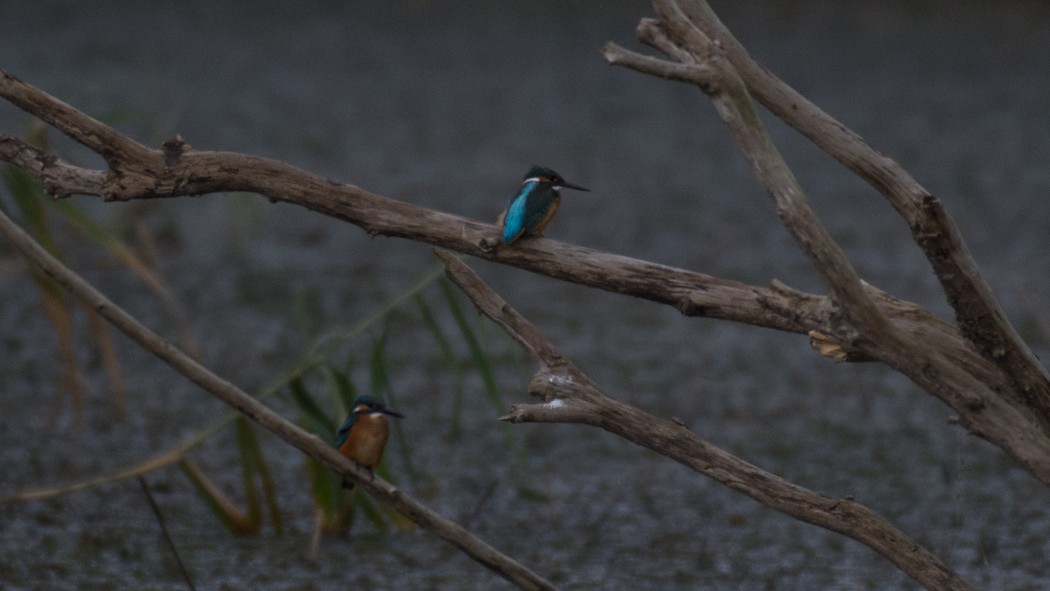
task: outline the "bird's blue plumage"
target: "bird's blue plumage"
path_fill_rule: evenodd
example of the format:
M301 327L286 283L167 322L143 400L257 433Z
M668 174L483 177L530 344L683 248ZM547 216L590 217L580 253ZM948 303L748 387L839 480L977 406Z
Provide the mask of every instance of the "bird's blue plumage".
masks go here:
M346 440L350 432L358 419L357 413L351 412L339 428L337 432L336 442L335 446L340 447Z
M504 226L502 238L502 243L510 243L522 233L526 230L529 197L539 186L539 181L532 181L524 184L517 194L512 200L508 208L506 216L504 220Z
M543 231L559 208L561 197L558 188L566 188L587 191L588 189L567 182L551 169L534 165L525 176L522 185L509 204L505 213L499 218L503 226L500 240L502 244L510 244L524 236L541 236Z

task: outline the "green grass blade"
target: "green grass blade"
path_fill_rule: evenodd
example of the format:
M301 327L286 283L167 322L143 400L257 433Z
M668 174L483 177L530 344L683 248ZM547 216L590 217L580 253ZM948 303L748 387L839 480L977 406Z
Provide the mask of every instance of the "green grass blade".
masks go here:
M343 414L347 414L359 392L350 377L352 365L352 360L348 360L345 365L347 369L344 372L331 365L327 365L321 368L322 374L327 381L337 400L340 404L340 409ZM340 422L344 417L338 417Z
M328 529L335 522L341 510L344 499L339 476L325 465L313 458L307 458L306 464L315 506L323 511L324 517L323 528Z
M460 330L462 336L467 345L472 359L481 376L490 403L497 412L502 413L506 407L498 388L490 360L465 314L450 283L446 280L441 280L440 285L451 314Z
M385 354L387 341L389 333L389 323L386 323L379 339L374 342L369 360L370 391L375 395L385 398L387 403L394 407L395 401L391 398L389 373L386 368L386 358Z
M385 326L381 338L374 344L370 358L370 382L373 394L384 398L394 410L400 410L391 387L391 382L386 361L386 344L389 332L389 323ZM399 419L391 419L392 430L398 451L403 461L405 474L414 485L418 484L419 474L415 468L411 453L411 449Z
M275 529L280 534L283 530L283 524L277 498L276 489L265 457L259 442L257 431L247 419L242 417L235 423L235 433L241 455L243 477L246 497L249 505L249 516L253 521L257 521L261 524L261 509L255 482L257 477L262 489L262 498Z
M443 359L446 364L453 364L455 357L454 348L438 322L431 308L422 295L417 293L414 298L417 308L424 323L433 337L439 348Z
M277 534L283 533L283 519L280 509L276 487L269 467L258 441L254 427L252 427L255 442L254 453L255 470L260 480L268 515Z
M61 252L47 225L47 199L40 181L23 170L6 164L3 169L3 183L14 200L15 206L20 214L14 217L49 252L62 260ZM5 213L10 213L5 207Z
M327 531L336 531L348 522L350 510L348 505L351 501L343 493L340 476L314 458L305 458L315 508L320 508L323 513L322 530ZM300 376L289 383L289 389L293 400L300 412L299 424L305 429L334 444L336 433L336 424L331 416L323 410L306 388ZM337 388L353 387L348 377L328 366L323 366L317 369L336 384Z
M261 525L261 507L255 482L255 459L253 450L258 444L253 431L246 418L242 417L235 422L235 438L240 454L242 478L242 485L247 505L247 511L248 519L257 527Z
M453 373L452 409L448 436L453 441L459 440L462 429L462 415L465 377L450 341L445 334L431 308L421 294L417 294L415 299L421 318L438 345L445 369Z
M305 388L301 377L297 377L287 385L295 404L300 412L300 421L307 430L334 444L335 440L336 423L329 413L325 413Z
M358 322L348 327L335 327L327 331L316 340L310 351L310 357L327 357L334 348L339 344L357 336L379 321L387 319L393 312L401 308L403 304L444 274L444 267L439 265L425 275L408 289L390 301L377 311Z
M498 414L504 412L506 405L499 390L494 376L493 365L480 340L459 303L456 292L448 280L442 280L440 284L450 311L466 342L472 359L480 374L490 403ZM520 488L523 493L531 496L533 493L530 482L527 457L523 439L508 424L500 423L504 436L505 442L513 460L514 472Z

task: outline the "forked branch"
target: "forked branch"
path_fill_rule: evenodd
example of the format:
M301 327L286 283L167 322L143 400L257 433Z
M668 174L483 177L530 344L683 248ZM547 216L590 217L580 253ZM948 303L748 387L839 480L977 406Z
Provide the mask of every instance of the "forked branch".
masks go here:
M146 148L18 78L0 70L0 95L106 157L107 168L96 170L75 166L13 137L0 134L0 159L21 167L41 180L48 192L59 198L77 194L95 195L107 200L166 198L248 190L357 224L371 235L398 236L495 261L583 285L670 305L689 316L717 318L805 334L815 330L837 339L853 358L878 359L901 371L947 403L958 415L958 422L974 433L1004 448L1044 483L1050 484L1050 441L1036 414L996 362L980 354L958 330L912 304L891 298L871 298L834 245L810 230L802 191L793 189L789 170L773 162L765 179L775 188L788 219L797 219L802 244L809 244L816 260L829 262L824 272L833 288L831 297L798 292L776 281L771 287L760 287L541 238L521 242L513 248L494 249L498 230L491 225L371 193L359 187L324 179L280 161L235 153L196 151L178 137L166 142L162 149ZM708 54L719 60L718 68L708 68L647 18L642 24L650 43L686 60L673 71L690 76L712 74L720 84L735 83L734 101L724 101L728 108L746 99L714 45L708 42ZM743 115L734 123L745 136L765 144ZM914 346L875 346L876 344L922 342L921 355L913 356ZM878 329L862 334L854 323Z
M1045 431L1050 432L1050 375L1008 320L968 249L959 230L939 200L918 183L899 163L875 150L857 134L826 113L758 63L724 25L705 0L660 0L653 2L663 22L677 41L653 45L679 62L682 56L674 51L692 52L688 40L690 26L700 31L719 46L755 99L881 193L907 223L915 241L927 257L956 316L956 323L968 340L988 359L1001 367L1012 383L1012 392L1005 394L1014 397L1023 405L1035 409L1038 420Z
M927 588L933 590L963 590L972 588L934 555L871 510L849 498L832 498L794 484L732 455L694 433L679 421L661 419L611 397L558 351L538 330L489 287L460 259L445 251L438 251L437 255L445 265L447 275L474 303L478 310L502 328L528 352L540 366L530 384L529 392L544 401L538 404L515 404L502 420L516 423L533 422L586 424L598 427L675 460L700 473L771 508L801 520L845 535L867 545Z
M1043 482L1050 485L1050 385L1043 368L1005 320L952 225L936 200L923 198L918 209L909 205L907 196L893 195L899 205L910 214L909 221L926 225L935 234L916 233L917 241L939 241L934 267L952 260L952 270L944 271L942 282L957 312L957 330L967 338L966 346L982 356L982 365L993 365L1002 373L1002 379L987 380L990 374L959 363L927 334L899 329L867 294L862 282L806 203L805 195L769 138L755 112L748 85L758 78L767 82L770 75L755 73L762 68L748 61L744 68L752 77L745 82L724 44L733 48L736 61L750 60L701 1L684 9L674 0L653 0L659 20L643 19L637 30L638 39L666 54L672 61L653 59L608 43L602 51L609 63L697 85L711 100L758 176L774 199L782 221L825 282L832 302L827 333L844 348L846 358L878 359L900 372L959 412L959 423L1008 450ZM833 141L822 136L822 146L848 145L853 158L872 158L870 149L840 124L829 125L827 116L814 115L812 105L808 121L821 123L820 130L838 129ZM777 104L774 113L794 112L798 103ZM784 92L775 96L784 101Z
M759 287L544 239L525 240L513 248L495 249L497 230L491 225L377 195L355 186L321 178L282 162L235 153L197 151L177 137L158 149L146 147L1 70L0 95L104 157L103 170L77 167L11 136L0 135L0 158L32 173L56 199L84 193L112 201L247 191L295 204L356 224L372 235L398 236L503 263L560 279L673 306L687 315L719 318L804 334L814 330L831 337L845 359L878 360L897 370L953 408L961 425L1005 449L1044 484L1050 485L1050 378L1008 322L942 205L902 169L757 64L702 1L655 0L658 19L643 19L638 30L639 39L670 57L662 60L609 45L604 50L608 62L695 85L708 95L772 197L783 222L824 280L829 296L798 292L779 282ZM485 313L521 343L542 365L529 388L546 402L515 406L505 420L521 422L574 422L598 426L666 455L773 508L863 542L931 589L968 588L953 572L902 533L851 499L833 499L796 486L724 452L676 422L659 419L610 398L456 259L447 253L441 255L453 277ZM864 283L810 209L804 193L765 132L755 112L752 96L880 191L906 221L955 309L954 325ZM177 350L150 333L138 332L145 345L200 384L290 442L346 474L360 476L342 457L316 439L305 439L231 385L182 361ZM446 524L430 520L437 532L490 566L502 560ZM362 485L411 516L420 509L388 484ZM89 300L124 330L140 330L110 303L94 293ZM531 588L549 588L546 582L508 565ZM18 244L18 229L3 218L4 231Z

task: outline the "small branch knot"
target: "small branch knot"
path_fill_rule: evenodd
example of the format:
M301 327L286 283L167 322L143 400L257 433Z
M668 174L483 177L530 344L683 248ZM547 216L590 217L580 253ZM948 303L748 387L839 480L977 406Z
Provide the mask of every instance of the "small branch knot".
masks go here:
M483 252L497 254L500 244L500 240L497 238L484 237L478 242L478 246Z
M530 382L528 390L530 394L547 402L560 398L564 398L574 390L576 385L574 378L570 375L566 374L558 374L542 370L535 374Z
M176 135L175 137L165 141L162 145L165 166L170 168L178 165L184 152L192 147L182 139L180 135Z

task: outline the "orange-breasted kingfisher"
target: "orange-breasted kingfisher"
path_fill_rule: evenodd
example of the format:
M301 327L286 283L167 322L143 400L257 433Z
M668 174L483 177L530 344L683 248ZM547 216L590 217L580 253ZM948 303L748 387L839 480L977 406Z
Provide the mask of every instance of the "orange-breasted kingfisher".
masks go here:
M533 166L527 172L519 189L510 201L507 208L500 216L497 224L502 226L501 243L508 246L524 236L540 236L560 206L561 197L559 188L568 188L583 191L590 190L567 182L557 173L551 169L539 166Z
M360 395L354 400L350 414L337 431L336 447L341 454L373 473L380 463L389 434L389 428L386 416L404 418L401 414L385 407L379 399L366 395ZM354 486L352 482L344 481L344 487L352 490Z

